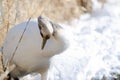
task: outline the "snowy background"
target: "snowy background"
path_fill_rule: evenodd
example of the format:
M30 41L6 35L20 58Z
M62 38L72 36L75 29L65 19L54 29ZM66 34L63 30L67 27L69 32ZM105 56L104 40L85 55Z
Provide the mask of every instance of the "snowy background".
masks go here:
M108 1L101 10L101 4L99 3L95 0L93 0L94 4L94 10L92 14L85 14L80 17L80 18L73 21L71 23L72 28L74 28L73 31L74 35L74 39L76 43L73 47L64 52L59 55L54 56L51 60L51 65L49 70L48 75L49 80L120 80L120 71L120 0L108 0ZM35 76L34 74L34 79L30 76L33 76L33 75L27 75L29 76L25 76L30 80L36 80L40 77L39 76L35 77L36 75ZM64 24L63 24L61 25L68 26Z

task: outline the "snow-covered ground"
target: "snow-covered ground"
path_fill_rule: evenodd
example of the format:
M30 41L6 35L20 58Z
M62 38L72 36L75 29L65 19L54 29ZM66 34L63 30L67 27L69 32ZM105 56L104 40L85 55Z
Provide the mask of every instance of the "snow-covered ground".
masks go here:
M85 14L80 17L80 18L73 21L72 20L71 26L74 28L73 31L75 35L75 40L76 44L71 48L64 52L59 55L57 55L51 59L51 65L49 70L48 75L49 80L91 80L89 79L97 80L113 80L113 77L116 78L116 74L120 74L120 0L107 0L109 1L105 4L103 9L100 9L100 4L94 1L94 10L92 14ZM120 80L120 78L118 79L115 80ZM38 77L35 79L33 80L36 80Z

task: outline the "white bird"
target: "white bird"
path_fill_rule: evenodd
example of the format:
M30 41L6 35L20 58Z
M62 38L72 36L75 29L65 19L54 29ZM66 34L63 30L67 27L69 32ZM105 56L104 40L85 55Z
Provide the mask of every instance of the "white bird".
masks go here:
M15 54L10 64L15 64L16 66L16 67L10 74L12 77L17 78L15 77L20 77L33 72L39 72L42 76L42 80L46 80L46 76L45 76L50 64L49 63L51 57L55 55L60 53L65 50L70 46L71 37L69 36L72 36L68 29L64 29L64 27L58 26L60 25L54 23L46 18L44 18L40 16L38 19L38 21L30 20L29 22L25 22L22 23L17 25L11 29L9 31L7 35L3 44L3 57L4 55L3 61L5 65L5 62L10 60L12 56L15 49L16 48L20 38L26 26L28 26L23 36L20 43L19 44ZM28 23L28 25L26 24Z

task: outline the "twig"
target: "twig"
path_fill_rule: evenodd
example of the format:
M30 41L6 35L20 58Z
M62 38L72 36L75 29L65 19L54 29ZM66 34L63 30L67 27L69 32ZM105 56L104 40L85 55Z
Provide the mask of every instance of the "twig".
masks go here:
M11 62L13 59L16 52L21 41L26 30L31 19L31 16L27 22L26 26L21 36L15 49L13 53L9 63L11 63Z
M8 77L6 76L17 66L13 64L13 65L10 66L10 64L7 68L6 71L1 74L0 76L0 80L3 80Z
M3 59L2 55L2 51L0 51L0 74L4 72L3 66L3 62L2 57Z

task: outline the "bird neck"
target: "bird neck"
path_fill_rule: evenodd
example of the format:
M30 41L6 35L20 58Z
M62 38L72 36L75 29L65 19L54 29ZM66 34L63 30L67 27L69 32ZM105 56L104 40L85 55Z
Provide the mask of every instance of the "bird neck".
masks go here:
M56 34L57 34L55 37L57 41L58 41L60 46L64 49L68 49L66 48L70 47L71 39L70 40L71 36L70 38L69 33L68 34L65 30L61 29L59 30L58 30Z

